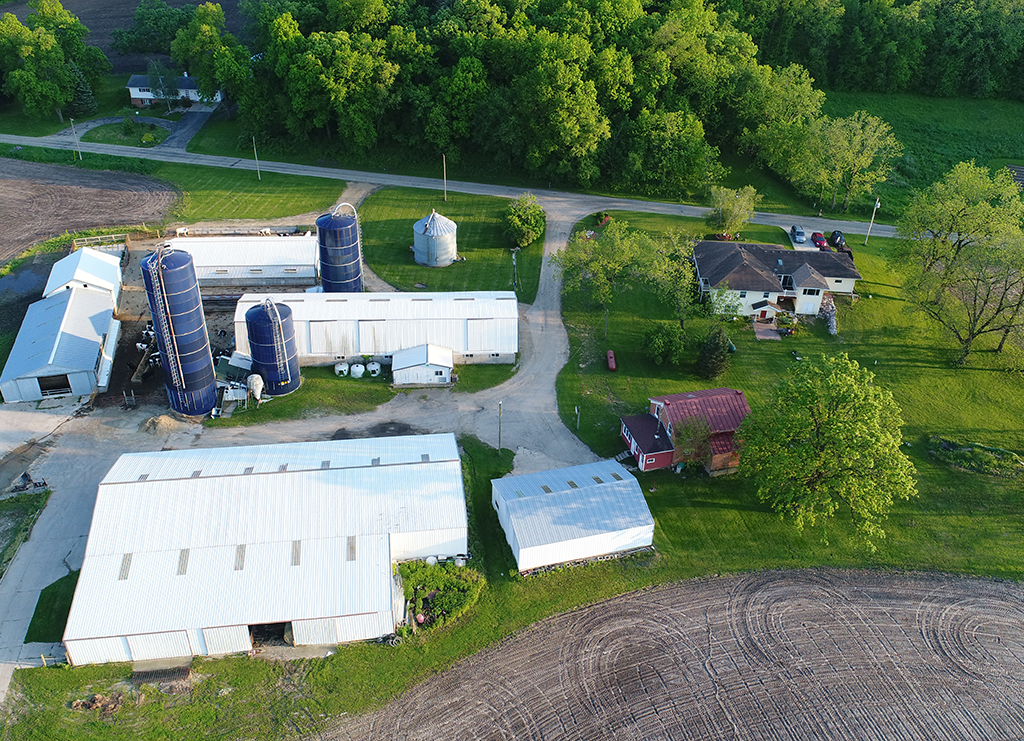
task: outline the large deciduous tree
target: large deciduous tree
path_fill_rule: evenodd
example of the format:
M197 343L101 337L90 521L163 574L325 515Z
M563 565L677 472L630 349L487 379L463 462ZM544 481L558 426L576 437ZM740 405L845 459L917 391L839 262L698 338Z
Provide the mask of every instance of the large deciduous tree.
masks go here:
M800 530L846 511L868 550L875 551L875 541L886 536L881 525L896 500L905 500L916 495L915 468L902 450L901 413L890 391L874 384L874 375L843 354L793 366L791 374L776 385L767 403L748 414L736 436L741 440L740 473L753 478L759 497L781 515L792 517Z
M713 228L729 234L736 234L742 225L746 223L753 216L757 203L762 199L753 186L748 185L736 190L715 186L710 189L712 211L707 218L708 224Z
M546 216L543 208L534 194L527 192L510 202L506 212L504 230L517 248L525 247L540 237L544 232L546 224Z
M670 305L678 320L680 329L685 329L685 323L696 296L696 288L693 255L694 240L680 231L670 231L663 239L658 241L648 253L642 256L638 266L644 277L646 282L663 301Z
M170 54L171 46L179 30L189 25L195 14L196 5L185 5L179 8L169 6L165 0L142 0L133 15L133 23L128 29L112 29L112 49L119 55L137 53Z

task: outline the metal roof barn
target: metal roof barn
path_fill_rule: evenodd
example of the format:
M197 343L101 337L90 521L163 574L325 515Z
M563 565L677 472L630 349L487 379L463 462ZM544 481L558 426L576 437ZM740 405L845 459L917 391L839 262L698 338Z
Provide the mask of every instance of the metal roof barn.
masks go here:
M58 291L78 287L95 288L109 291L112 295L115 308L120 295L122 276L119 257L85 247L76 251L56 262L52 267L43 292L45 298Z
M238 302L234 318L236 350L250 356L245 317L247 310L269 298L291 308L300 365L326 364L361 355L390 356L399 351L426 344L452 349L456 362L513 362L518 349L518 304L514 292L495 291L489 292L413 293L365 293L245 294Z
M89 395L95 390L106 392L120 330L120 322L113 318L114 302L112 294L106 290L75 286L55 293L30 305L0 378L0 390L6 402L33 401L52 396L75 395Z
M423 345L396 352L393 357L392 370L392 378L394 386L421 386L451 383L451 372L454 365L452 350L434 345Z
M315 285L317 276L318 246L316 236L276 236L213 237L178 237L167 241L172 248L189 252L192 256L200 285L205 287L283 285Z
M120 457L100 484L84 560L64 636L68 658L78 664L228 653L251 650L249 626L291 622L296 645L327 644L367 639L392 632L397 621L391 563L430 556L448 557L467 553L467 519L460 461L454 435L446 434L127 454Z
M653 541L654 521L637 480L613 459L590 464L492 480L492 502L521 572L650 546Z

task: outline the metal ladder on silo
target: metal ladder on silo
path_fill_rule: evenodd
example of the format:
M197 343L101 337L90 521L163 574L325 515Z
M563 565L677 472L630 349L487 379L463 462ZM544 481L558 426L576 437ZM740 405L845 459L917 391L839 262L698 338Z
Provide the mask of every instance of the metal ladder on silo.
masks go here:
M274 322L274 350L277 374L278 379L284 377L289 385L291 384L290 370L287 355L287 349L283 329L283 323L276 305L272 299L266 299L264 303L265 310L271 317Z
M153 320L165 340L165 344L169 344L174 359L165 366L170 368L173 386L180 389L184 389L183 371L180 364L180 360L172 323L166 301L164 284L160 268L165 246L161 245L157 250L156 256L148 268L152 285L159 290L153 291L154 307L156 315Z

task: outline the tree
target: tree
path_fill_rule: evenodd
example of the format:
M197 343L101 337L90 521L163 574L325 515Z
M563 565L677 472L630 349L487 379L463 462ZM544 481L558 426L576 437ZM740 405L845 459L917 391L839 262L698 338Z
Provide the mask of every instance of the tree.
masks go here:
M198 78L198 91L203 100L212 100L218 91L217 68L217 60L218 53L237 44L232 35L225 32L225 18L223 10L219 4L207 2L197 7L193 16L187 26L179 28L171 45L171 57L190 74Z
M113 29L111 47L119 55L138 53L169 54L174 40L179 30L189 25L195 15L196 5L185 5L179 8L170 7L164 0L142 0L134 12L132 25L127 29Z
M679 322L680 329L685 329L685 322L695 299L696 288L693 259L694 240L680 231L670 231L652 250L643 256L638 266L648 284L663 301L671 306Z
M63 51L53 34L43 27L32 29L23 26L13 14L6 13L0 28L4 46L3 62L6 74L2 91L16 98L21 103L27 115L41 117L53 111L63 123L62 109L72 100L74 82Z
M692 416L679 421L673 426L674 438L673 464L684 463L695 463L707 465L711 461L712 451L710 442L711 436L710 426L706 418L702 416Z
M74 63L69 63L69 70L75 80L72 98L68 105L68 111L71 116L87 116L96 113L98 105L91 86L83 73Z
M694 192L725 176L725 170L718 161L719 150L707 143L702 123L692 113L680 111L671 112L660 110L653 113L644 108L631 126L623 177L633 188L645 193L668 193L680 196Z
M708 216L708 222L711 227L729 234L736 234L740 228L744 224L753 216L756 205L761 199L755 188L748 185L738 190L734 190L717 186L711 187L711 203L713 210Z
M147 73L150 89L155 98L164 100L170 113L172 100L178 99L179 91L176 76L159 61L150 59L147 66Z
M886 536L880 524L891 509L895 499L905 500L917 494L913 465L902 450L901 413L889 390L874 385L874 375L843 354L795 365L789 377L776 384L767 404L747 415L736 436L741 441L740 473L753 479L760 498L783 516L793 516L798 531L833 517L842 509L848 511L855 529L870 552L876 549L874 541Z
M680 365L685 359L685 337L680 327L660 322L653 322L644 330L641 340L646 357L657 365L667 362L673 365Z
M717 327L710 332L699 352L696 364L696 373L704 379L712 379L716 378L728 370L731 364L730 343L722 327Z
M505 232L512 240L516 247L520 248L525 247L540 237L544 232L546 224L546 216L543 208L532 193L526 192L510 202L505 214Z

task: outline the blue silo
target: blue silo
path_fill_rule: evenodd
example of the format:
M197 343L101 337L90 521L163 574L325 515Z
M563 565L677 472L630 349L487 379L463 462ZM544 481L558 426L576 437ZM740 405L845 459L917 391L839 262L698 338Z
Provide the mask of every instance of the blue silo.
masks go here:
M284 304L275 304L270 298L263 303L252 307L246 312L245 317L250 353L253 360L253 370L265 379L265 392L275 397L285 395L299 388L301 381L291 308Z
M142 260L141 267L161 357L167 391L172 409L186 415L205 415L215 406L217 397L215 372L196 274L191 256L186 252L162 247Z
M362 292L361 259L361 249L358 218L355 208L350 204L344 203L338 205L328 214L324 214L316 220L322 288L324 292ZM352 215L337 213L345 205L352 210Z

